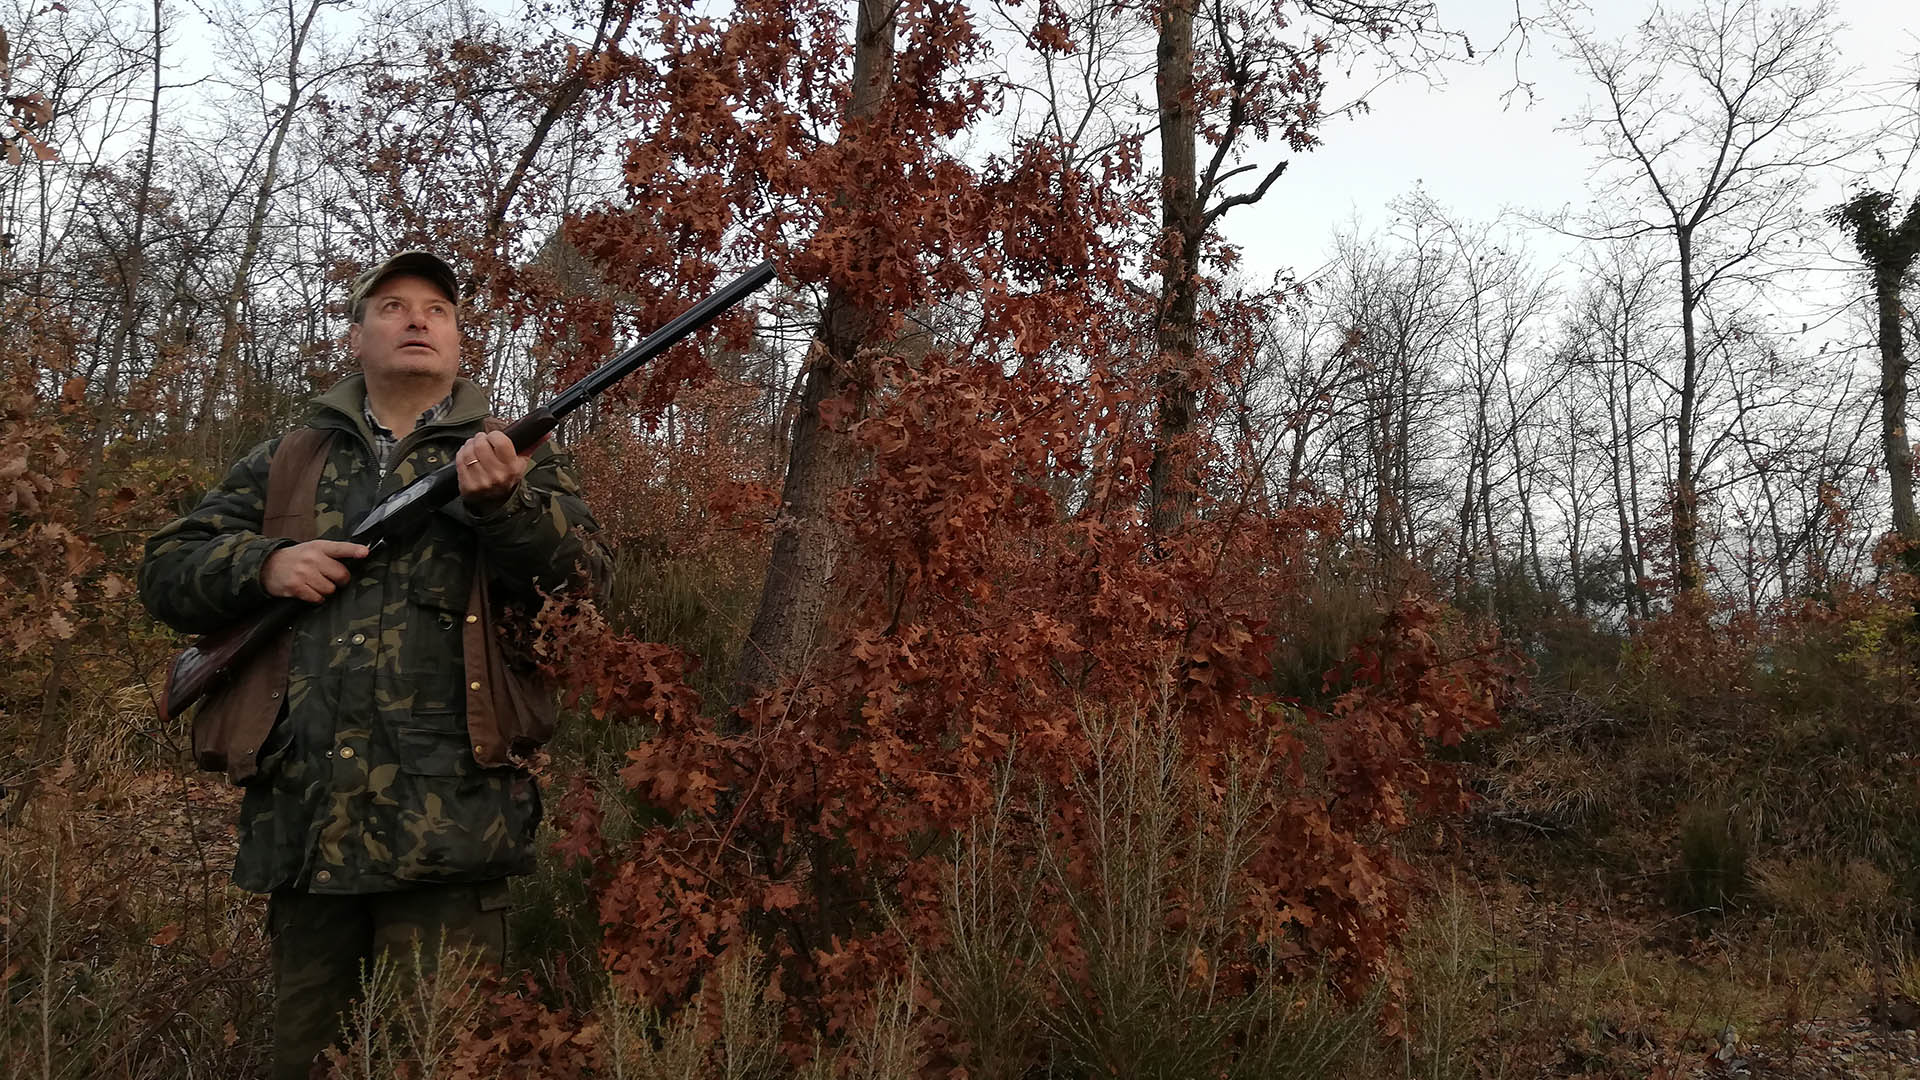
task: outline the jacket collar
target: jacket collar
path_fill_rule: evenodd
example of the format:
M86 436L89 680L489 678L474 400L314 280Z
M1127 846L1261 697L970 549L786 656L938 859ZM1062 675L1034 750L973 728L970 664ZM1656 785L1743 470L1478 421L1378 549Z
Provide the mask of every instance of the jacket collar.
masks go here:
M361 412L366 394L364 374L357 373L347 377L322 394L312 399L313 414L309 422L316 426L339 428L356 432L369 448L375 444L372 433L367 427ZM489 403L484 392L466 378L455 378L451 406L439 419L424 428L417 428L402 440L402 444L411 444L422 432L470 428L477 429L481 421L490 415Z

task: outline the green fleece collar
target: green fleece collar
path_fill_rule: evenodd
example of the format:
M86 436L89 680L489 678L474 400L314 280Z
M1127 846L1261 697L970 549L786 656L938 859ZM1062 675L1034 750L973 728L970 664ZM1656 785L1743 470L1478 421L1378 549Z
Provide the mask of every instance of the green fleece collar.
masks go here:
M367 446L374 446L374 439L361 414L366 394L364 373L349 376L312 400L314 411L312 421L318 426L344 427L358 433ZM466 378L456 378L453 387L451 408L428 428L434 429L476 427L491 414L486 394ZM411 435L403 443L412 442Z

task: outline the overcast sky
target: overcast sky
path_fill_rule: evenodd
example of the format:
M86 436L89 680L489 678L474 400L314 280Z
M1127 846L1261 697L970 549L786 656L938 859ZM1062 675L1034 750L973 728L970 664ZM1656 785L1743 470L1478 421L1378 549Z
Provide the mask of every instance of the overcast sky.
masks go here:
M1480 66L1453 65L1441 72L1444 85L1406 79L1369 95L1370 112L1331 120L1321 131L1323 145L1294 159L1262 204L1234 211L1226 219L1227 234L1242 246L1250 276L1263 279L1282 269L1307 277L1325 262L1335 228L1377 229L1387 223L1389 202L1421 185L1440 205L1471 220L1491 220L1510 210L1548 211L1570 204L1577 211L1588 198L1587 181L1596 155L1566 123L1594 93L1589 83L1560 55L1555 40L1537 31L1527 54L1518 58L1517 77L1532 85L1533 99L1507 93L1516 83L1516 59L1509 51ZM1909 59L1920 47L1920 5L1911 0L1836 0L1841 66L1860 69L1859 79L1883 83L1913 69ZM1442 21L1467 33L1478 51L1494 47L1513 19L1515 0L1438 0ZM1599 1L1598 27L1610 38L1627 34L1654 6L1641 0ZM1528 246L1548 260L1567 250L1567 242L1545 235L1531 238ZM1361 84L1358 71L1344 92L1352 96ZM1519 0L1531 11L1539 0Z
M1282 270L1307 279L1326 263L1335 229L1380 230L1390 217L1389 203L1420 185L1447 212L1469 221L1491 221L1518 210L1540 215L1571 206L1577 214L1589 198L1588 179L1597 156L1566 123L1594 93L1588 80L1559 55L1559 44L1541 27L1520 52L1509 39L1516 8L1538 15L1547 0L1436 0L1443 25L1466 34L1483 61L1432 68L1424 79L1407 75L1366 95L1370 110L1333 117L1321 127L1322 146L1291 159L1287 171L1260 204L1237 209L1223 219L1227 236L1242 247L1248 277L1265 281ZM1886 83L1914 70L1912 58L1920 49L1920 0L1835 0L1841 66L1857 69L1859 81ZM1594 10L1591 24L1609 39L1625 35L1654 8L1648 0L1588 0ZM204 75L213 58L200 37L189 31L173 53L179 79ZM1346 76L1329 68L1329 104L1347 102L1380 79L1376 72L1359 68ZM1535 229L1526 243L1545 266L1574 249L1570 240ZM1288 155L1276 147L1247 159L1263 166ZM1703 0L1670 0L1670 7L1685 8Z

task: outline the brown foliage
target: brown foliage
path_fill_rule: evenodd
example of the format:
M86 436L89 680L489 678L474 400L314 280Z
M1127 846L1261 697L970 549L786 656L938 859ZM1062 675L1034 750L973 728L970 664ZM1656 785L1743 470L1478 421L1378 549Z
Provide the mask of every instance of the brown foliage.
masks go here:
M45 766L61 751L69 719L113 711L105 692L140 683L161 652L132 600L132 579L144 533L166 517L186 482L182 469L163 456L140 456L127 447L107 446L109 420L89 395L88 379L74 375L73 326L44 312L24 309L7 327L7 340L22 346L0 362L0 511L8 527L0 535L0 652L13 667L0 698L0 722L18 710L37 712L38 734L27 767ZM102 701L81 701L70 711L65 695L91 690L87 681L63 679L62 700L49 703L40 698L54 669L77 660L91 676ZM82 754L105 738L117 744L124 736L111 730L79 733L73 749ZM20 732L9 724L0 731L18 737Z
M648 312L749 242L772 250L785 273L879 317L845 378L862 400L828 399L819 417L858 444L864 472L834 505L847 548L834 574L840 601L807 670L716 718L686 683L692 664L720 662L616 634L591 612L548 611L550 665L579 705L645 726L618 779L663 818L624 842L603 831L598 796L584 780L561 807L562 851L592 866L608 971L629 994L668 1009L688 1001L728 954L753 942L766 950L792 1053L857 1028L876 991L906 977L913 953L943 942L942 886L954 840L990 807L996 776L1013 774L1047 810L1043 831L1072 853L1088 850L1091 823L1074 787L1097 753L1080 720L1163 700L1201 784L1243 783L1254 795L1257 848L1231 875L1213 973L1241 993L1264 971L1332 980L1351 994L1388 976L1413 877L1387 844L1420 813L1457 810L1462 793L1430 751L1494 720L1496 655L1468 641L1443 644L1439 610L1409 598L1330 681L1331 707L1305 711L1268 693L1274 627L1300 622L1301 582L1334 556L1338 514L1329 508L1268 509L1213 448L1196 448L1207 484L1187 529L1153 539L1143 518L1155 372L1140 356L1153 313L1121 277L1128 260L1149 258L1157 231L1133 189L1137 143L1077 166L1046 141L1028 141L977 168L953 156L946 143L984 114L986 85L966 73L984 44L963 5L913 2L897 8L899 43L886 96L872 111L844 120L848 86L834 42L845 13L833 6L745 3L721 18L660 4L649 47L606 59L597 72L632 111L641 132L624 148L630 206L574 221L567 235ZM1271 296L1220 305L1209 331L1224 371L1244 362ZM900 346L905 320L930 304L962 297L978 305L924 346ZM649 380L649 405L706 376L705 359L684 349Z
M1150 558L1138 513L1065 515L1045 491L1022 481L1022 453L1045 454L1050 441L1004 399L1035 400L998 373L948 366L901 378L892 407L860 428L876 464L847 506L866 587L814 675L744 705L732 725L702 715L675 651L613 635L588 618L549 615L557 667L596 711L653 724L620 779L671 819L616 847L599 837L591 794L578 791L563 812L567 851L595 863L608 967L624 985L658 1003L684 999L727 950L764 937L786 995L793 1038L848 1028L871 989L903 974L911 951L942 941L941 886L951 839L985 812L1001 769L1033 785L1051 815L1047 831L1074 851L1090 826L1072 786L1095 752L1076 719L1088 711L1123 709L1163 686L1195 773L1220 784L1231 772L1257 793L1259 850L1235 873L1231 937L1217 964L1243 987L1258 966L1276 961L1297 977L1324 970L1353 992L1390 973L1389 949L1403 921L1412 873L1382 843L1420 812L1457 810L1463 795L1427 749L1493 721L1497 664L1488 652L1449 659L1436 641L1437 610L1407 601L1336 677L1333 707L1304 714L1260 690L1271 646L1264 627L1288 594L1288 568L1305 569L1322 516L1304 510L1266 519L1245 511L1208 516L1164 558Z

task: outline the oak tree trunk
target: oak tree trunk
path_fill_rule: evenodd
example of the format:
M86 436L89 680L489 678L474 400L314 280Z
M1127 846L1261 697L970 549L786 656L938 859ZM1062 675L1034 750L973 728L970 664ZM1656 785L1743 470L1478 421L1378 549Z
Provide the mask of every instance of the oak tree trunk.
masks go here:
M1160 10L1156 79L1162 173L1161 186L1162 234L1165 261L1157 311L1155 340L1161 367L1155 381L1158 398L1155 447L1149 474L1150 525L1156 538L1177 532L1189 517L1198 483L1191 444L1197 409L1196 331L1199 246L1204 217L1198 190L1197 155L1197 105L1194 99L1194 0L1170 0Z
M832 516L832 498L854 481L858 465L857 451L843 424L827 424L821 406L837 397L849 402L854 418L865 413L867 383L858 373L859 352L869 344L877 324L873 313L862 310L844 290L831 286L805 362L797 408L793 418L781 509L760 602L734 671L734 700L742 703L781 680L804 672L815 649L824 645L836 571L844 541ZM886 0L861 0L856 22L852 96L847 115L850 122L872 117L885 99L890 81L895 39L895 7Z

